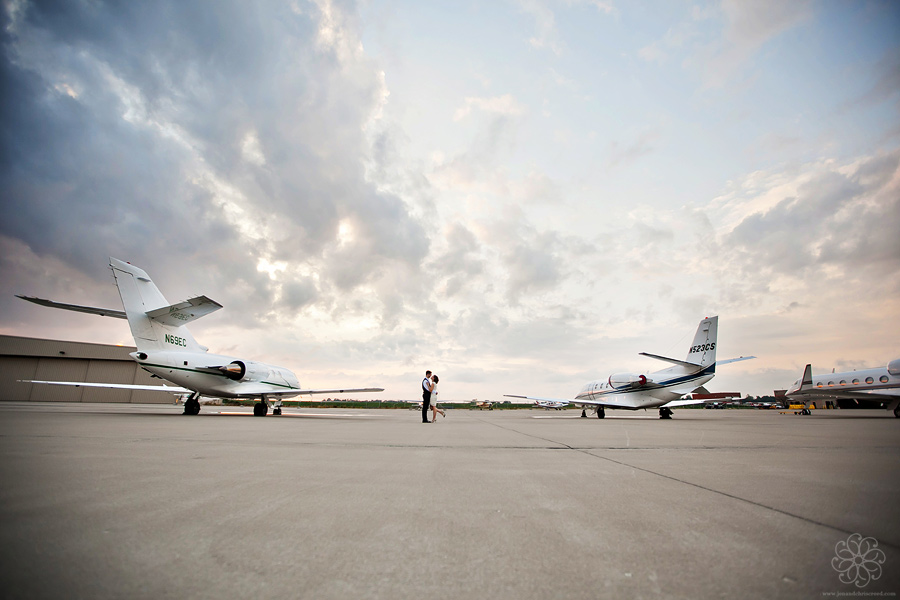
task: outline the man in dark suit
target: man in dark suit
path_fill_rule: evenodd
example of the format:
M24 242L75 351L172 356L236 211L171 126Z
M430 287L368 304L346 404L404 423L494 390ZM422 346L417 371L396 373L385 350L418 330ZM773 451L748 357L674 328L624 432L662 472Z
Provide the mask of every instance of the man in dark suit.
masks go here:
M434 388L434 385L431 379L432 373L429 369L425 374L425 377L422 382L423 395L422 414L422 423L429 423L428 416L428 412L430 408L431 393Z

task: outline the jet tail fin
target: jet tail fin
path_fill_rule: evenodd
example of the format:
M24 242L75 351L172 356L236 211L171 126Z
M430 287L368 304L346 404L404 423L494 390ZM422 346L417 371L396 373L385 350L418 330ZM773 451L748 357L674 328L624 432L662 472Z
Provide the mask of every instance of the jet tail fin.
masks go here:
M703 319L699 324L685 361L692 364L707 367L715 365L716 360L717 330L718 316Z
M222 307L204 296L173 305L168 302L145 271L126 262L110 257L109 261L122 302L124 310L138 350L146 352L159 350L205 352L206 349L198 344L184 324Z

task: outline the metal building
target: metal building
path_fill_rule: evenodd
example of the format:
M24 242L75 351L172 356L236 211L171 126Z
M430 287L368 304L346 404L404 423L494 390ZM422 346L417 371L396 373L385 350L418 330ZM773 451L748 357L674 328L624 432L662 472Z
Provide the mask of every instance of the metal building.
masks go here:
M104 402L169 404L175 401L175 395L160 392L18 383L18 380L34 380L159 385L164 382L142 369L128 354L137 350L132 347L0 335L0 401L81 402Z

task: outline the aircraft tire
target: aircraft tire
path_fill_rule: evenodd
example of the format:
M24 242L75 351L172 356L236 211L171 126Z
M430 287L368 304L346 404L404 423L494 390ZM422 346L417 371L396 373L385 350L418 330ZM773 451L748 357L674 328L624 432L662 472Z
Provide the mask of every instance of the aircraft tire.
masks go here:
M272 412L273 415L276 416L280 416L282 413L282 409L280 408L274 408Z
M586 409L584 409L583 408L581 417L583 418L587 418Z
M900 405L898 405L893 411L894 416L898 418L900 418Z
M259 402L254 405L254 416L266 416L267 408L262 402Z
M604 419L605 417L605 411L603 407L599 407L601 408L598 408L597 415L598 419Z
M183 415L195 415L199 414L200 410L200 405L197 399L190 398L185 402Z

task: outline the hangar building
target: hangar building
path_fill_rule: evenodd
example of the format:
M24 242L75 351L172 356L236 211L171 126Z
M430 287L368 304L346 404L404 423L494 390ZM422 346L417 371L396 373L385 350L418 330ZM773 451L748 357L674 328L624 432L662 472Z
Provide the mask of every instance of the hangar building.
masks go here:
M161 385L161 381L139 367L128 354L137 351L135 347L86 343L0 335L0 401L140 403L171 404L175 402L175 394L149 391L95 388L19 383L23 379L57 381Z

